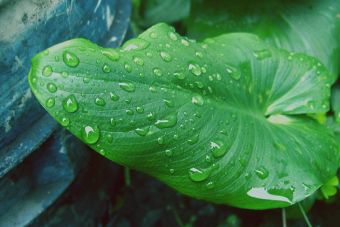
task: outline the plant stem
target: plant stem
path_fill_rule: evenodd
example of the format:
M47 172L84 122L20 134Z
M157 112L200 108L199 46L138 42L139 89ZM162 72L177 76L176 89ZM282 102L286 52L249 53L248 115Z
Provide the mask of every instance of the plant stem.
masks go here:
M299 208L303 216L308 227L312 227L312 224L310 222L308 217L301 204L299 202L298 204Z
M131 186L131 182L130 169L128 167L124 167L124 172L125 186L129 187Z
M285 208L282 208L282 225L283 227L287 227L286 212Z
M174 214L175 218L175 219L177 223L180 227L184 227L184 225L182 221L174 207L171 208Z

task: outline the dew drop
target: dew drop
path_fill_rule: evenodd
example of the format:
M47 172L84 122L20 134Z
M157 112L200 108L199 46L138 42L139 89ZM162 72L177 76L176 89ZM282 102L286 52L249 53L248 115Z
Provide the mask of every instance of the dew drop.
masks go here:
M148 112L147 118L150 122L151 121L155 120L155 116L154 113L150 112L149 114Z
M120 57L119 52L113 49L109 48L105 49L104 48L101 52L103 55L112 61L118 61Z
M122 50L125 51L138 50L142 50L147 48L150 44L149 42L143 39L137 38L127 41L122 47Z
M268 177L269 173L267 169L263 166L260 167L256 169L255 170L255 174L261 179L266 179Z
M159 145L165 144L164 143L164 138L163 137L159 137L158 139L157 137L157 141Z
M206 186L209 190L210 189L214 188L214 182L211 181L207 183Z
M187 47L189 46L189 42L187 40L183 39L181 39L181 44Z
M42 75L45 76L50 76L53 72L53 70L51 66L48 65L44 67L42 71Z
M137 128L135 129L135 133L140 136L146 136L149 131L149 127L146 127L142 128Z
M198 81L196 81L195 84L198 88L202 89L204 86L204 84L202 82Z
M70 67L77 67L79 64L79 58L73 53L68 51L64 51L63 56L63 60L66 65Z
M55 99L53 98L49 98L45 101L47 102L45 103L48 108L50 108L54 106L55 104Z
M87 84L91 81L91 79L87 77L84 77L83 80L84 83Z
M203 106L204 104L204 100L202 96L197 94L198 95L194 95L192 98L192 103L199 106Z
M49 55L49 50L47 49L43 51L43 53L45 56Z
M111 72L111 69L109 65L105 64L104 64L102 68L103 72L107 73Z
M88 144L95 144L99 139L100 135L100 131L98 127L96 126L92 126L88 125L84 127L83 126L82 133L82 137L85 143L86 142Z
M144 112L144 108L142 107L138 107L140 106L136 107L136 112L141 114L142 113Z
M69 125L70 122L69 118L63 117L61 121L61 125L65 127Z
M127 109L126 112L127 115L134 115L134 114L133 110L129 109Z
M175 170L172 168L169 169L170 174L174 174Z
M195 55L200 58L203 58L203 56L202 52L196 52Z
M196 76L200 76L202 73L202 71L199 65L190 63L188 67L189 71Z
M186 78L186 75L184 73L180 72L175 72L174 75L177 79L182 80Z
M177 123L177 116L174 114L170 114L172 115L169 115L162 119L158 120L155 122L155 126L161 129L166 128L170 128L176 125Z
M58 90L57 89L56 85L52 83L48 83L47 86L48 91L52 93L54 93Z
M166 105L166 106L172 108L170 107L174 107L174 102L173 101L168 99L165 99L163 100Z
M105 100L103 98L97 97L95 100L95 104L99 106L105 106L106 104Z
M78 109L78 103L74 95L70 95L64 99L62 103L63 105L64 110L71 113L76 112Z
M212 153L212 155L216 158L223 157L221 156L225 155L228 150L230 145L227 143L225 143L221 141L214 141L210 142L210 149Z
M148 57L152 57L154 55L150 52L146 52L146 56Z
M116 120L113 118L111 118L110 121L110 125L113 127L117 126L116 125Z
M155 39L159 36L154 32L151 32L150 35L151 38Z
M135 87L132 83L122 82L118 84L120 85L118 86L122 87L120 88L127 92L133 92L135 91Z
M143 66L144 64L144 62L142 58L138 57L134 57L133 59L134 63L140 66Z
M222 78L220 74L218 73L214 75L217 77L215 78L219 81L223 79Z
M111 134L109 134L108 136L107 134L107 139L108 143L112 144L111 143L113 142L113 138Z
M68 77L68 73L65 71L64 70L61 74L63 78L64 76L64 78Z
M153 69L153 71L154 75L159 77L162 76L162 72L161 69L160 69L156 67L156 68Z
M169 149L167 149L166 151L165 149L165 154L167 157L171 157L173 155L173 151Z
M315 105L316 105L314 100L311 100L307 102L307 106L311 109L315 109Z
M201 169L193 167L189 171L189 176L192 181L196 182L200 182L205 180L209 177L210 173L210 170L206 169Z
M173 32L169 32L168 34L170 39L174 41L176 41L178 39L176 34Z
M125 63L124 65L124 69L128 72L130 73L132 70L131 64L130 66L128 63Z
M259 60L263 60L272 56L271 52L267 49L262 50L254 51L254 53L253 53L255 57Z
M117 94L110 92L110 99L113 101L118 101L119 100L119 96Z
M188 144L192 145L196 144L199 140L199 134L195 134L194 136L189 139L188 140Z
M172 58L170 54L166 52L162 51L160 53L161 58L166 62L171 62L172 60Z
M229 76L230 76L235 80L239 80L241 78L241 74L235 67L231 66L227 65L229 66L226 66L226 70Z

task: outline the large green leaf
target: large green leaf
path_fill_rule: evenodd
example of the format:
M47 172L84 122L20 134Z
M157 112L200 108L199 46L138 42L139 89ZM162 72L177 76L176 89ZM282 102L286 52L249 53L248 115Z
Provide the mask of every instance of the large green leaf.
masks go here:
M198 39L202 39L230 32L251 32L258 35L267 42L279 47L292 51L302 52L316 57L321 60L333 74L334 79L338 75L340 62L340 1L336 0L260 0L256 1L250 0L230 0L226 1L212 0L196 1L193 7L190 18L186 22L189 36Z
M339 150L331 132L304 113L328 112L330 90L328 71L315 59L302 54L296 54L276 49L262 42L257 36L245 33L224 35L198 43L182 38L165 24L159 24L147 30L137 38L129 41L120 49L105 49L83 39L75 39L55 46L39 54L34 58L29 77L29 83L38 100L57 121L78 137L104 156L120 164L148 173L187 195L217 203L222 203L244 208L261 209L288 206L307 197L334 175L340 160Z

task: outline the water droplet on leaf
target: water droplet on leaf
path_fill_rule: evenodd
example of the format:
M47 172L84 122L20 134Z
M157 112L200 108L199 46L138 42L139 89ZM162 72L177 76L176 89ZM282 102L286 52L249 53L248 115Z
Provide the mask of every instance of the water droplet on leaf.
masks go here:
M175 72L174 75L177 79L181 80L185 79L186 75L184 73L180 72Z
M82 133L82 137L85 143L86 142L88 144L95 144L99 139L100 135L100 131L98 127L96 126L92 126L88 125L84 127L83 126Z
M192 168L189 171L189 176L192 181L196 182L200 182L205 180L209 177L210 173L210 170L206 169Z
M202 73L201 69L199 65L190 63L188 67L189 71L193 74L197 76L200 76Z
M111 69L109 65L105 64L104 64L102 68L103 72L107 73L111 72Z
M267 169L263 166L260 167L256 169L255 170L256 175L261 179L266 179L268 177L269 173Z
M124 69L128 72L130 73L132 70L131 64L130 66L128 63L125 63L124 65Z
M138 50L142 50L147 48L150 44L149 42L143 39L137 38L127 41L122 47L122 50L125 51Z
M153 71L154 75L159 77L162 76L162 72L161 69L157 68L154 68Z
M63 60L66 65L70 67L77 67L79 64L79 59L76 55L71 52L67 51L64 51L63 56Z
M62 105L63 103L63 107L65 111L72 113L77 111L78 109L78 103L74 95L69 95L68 97L64 99Z
M149 127L146 127L142 128L137 128L135 129L135 133L140 136L146 136L149 131Z
M44 67L42 71L42 75L45 76L50 76L53 72L53 70L51 66L48 65Z
M263 60L272 56L271 52L267 49L262 50L254 51L254 56L259 60Z
M166 128L170 128L176 125L177 123L177 116L174 114L170 114L172 115L169 115L162 119L158 120L155 122L155 126L161 129Z
M210 149L212 153L212 155L216 158L222 157L228 150L230 145L227 143L217 140L217 141L210 142Z
M48 83L47 86L48 91L52 93L54 93L58 90L57 89L56 85L52 83Z
M110 59L111 61L115 61L119 60L120 57L119 52L113 49L109 48L105 49L104 49L101 51L103 55Z
M117 94L110 92L110 99L113 101L118 101L119 100L119 96Z
M168 34L170 39L174 41L176 41L178 39L176 34L173 32L169 32Z
M133 92L135 91L135 87L132 83L122 82L120 84L119 82L119 86L125 91L128 92Z
M69 125L70 121L69 118L64 117L63 119L62 117L61 124L61 125L65 127Z
M231 76L233 79L238 80L241 78L241 74L235 67L231 66L226 66L226 70L229 76Z
M49 98L45 101L47 102L45 103L48 108L50 108L54 106L55 104L55 99L53 98Z
M172 60L172 58L170 54L166 52L162 51L160 53L161 58L166 62L171 62Z
M98 96L95 100L95 104L99 106L105 106L106 104L105 100L99 97Z
M192 103L196 105L200 106L204 105L204 100L202 96L200 95L196 95L192 97Z
M144 62L142 58L138 57L134 57L133 59L134 63L140 66L143 66L144 64Z

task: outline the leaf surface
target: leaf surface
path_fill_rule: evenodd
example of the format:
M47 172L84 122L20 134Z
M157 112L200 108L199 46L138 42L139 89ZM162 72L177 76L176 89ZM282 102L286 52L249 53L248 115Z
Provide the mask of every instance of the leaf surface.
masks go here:
M339 164L339 149L332 135L326 128L307 116L306 113L328 112L330 89L328 72L322 64L315 59L302 54L294 54L273 48L263 42L255 35L240 33L224 35L198 43L179 36L166 24L158 24L141 34L138 38L130 40L119 49L108 49L100 47L84 39L77 39L59 44L34 57L29 77L29 83L38 100L57 121L99 153L116 162L152 175L181 192L200 199L251 209L263 209L288 206L307 197L333 176Z

